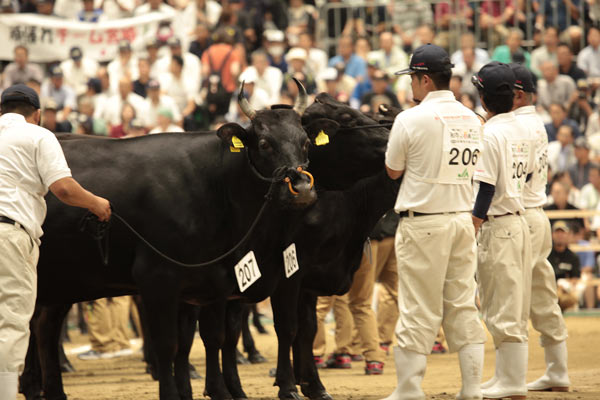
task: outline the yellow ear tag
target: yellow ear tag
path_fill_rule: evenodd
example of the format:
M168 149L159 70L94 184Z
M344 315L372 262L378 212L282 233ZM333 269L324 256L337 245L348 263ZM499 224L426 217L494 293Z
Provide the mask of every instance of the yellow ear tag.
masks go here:
M325 145L329 143L329 137L322 129L317 136L315 140L315 144L318 146L320 146Z
M230 146L230 152L240 152L240 149L236 148L232 146Z
M236 136L232 136L232 143L234 148L239 149L244 148L244 145L242 141Z

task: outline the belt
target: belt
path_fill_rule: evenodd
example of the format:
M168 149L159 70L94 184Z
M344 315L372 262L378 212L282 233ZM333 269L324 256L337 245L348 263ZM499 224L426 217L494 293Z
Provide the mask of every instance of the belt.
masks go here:
M423 213L406 210L407 211L402 211L398 214L401 218L410 217L423 216L444 215L458 214L461 213L466 212L468 211L454 211L448 212L428 213Z
M522 212L518 211L514 213L507 213L499 215L494 215L486 216L486 219L485 217L484 221L493 220L497 218L499 218L507 216L520 216Z
M0 223L5 223L13 225L24 230L26 229L19 223L9 218L4 216L0 216Z

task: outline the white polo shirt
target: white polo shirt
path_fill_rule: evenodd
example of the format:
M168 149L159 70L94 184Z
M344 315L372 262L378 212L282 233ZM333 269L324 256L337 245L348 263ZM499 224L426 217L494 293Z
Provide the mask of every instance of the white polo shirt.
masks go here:
M477 160L481 158L482 140L482 126L475 114L456 100L451 91L442 90L429 93L419 105L401 113L396 118L390 134L386 156L386 166L397 171L404 171L404 175L395 206L396 213L407 210L425 213L468 211L472 210L473 196L471 181Z
M543 123L536 110L534 105L517 108L514 112L518 121L529 130L531 137L533 148L532 150L535 157L534 162L533 174L531 180L525 184L523 192L523 200L525 208L540 207L546 204L546 191L548 168L548 140L546 131Z
M495 186L495 192L487 215L495 216L518 212L524 212L524 205L522 195L527 174L532 172L534 161L532 147L528 129L519 122L513 112L495 115L484 124L484 156L480 158L477 164L474 177L476 193L479 188L478 182L484 182Z
M48 191L49 186L60 179L71 176L71 172L64 157L62 149L54 134L44 128L28 123L21 114L9 113L0 116L0 215L13 219L23 225L32 238L36 240L38 244L43 232L41 227L46 215L46 203L44 197Z

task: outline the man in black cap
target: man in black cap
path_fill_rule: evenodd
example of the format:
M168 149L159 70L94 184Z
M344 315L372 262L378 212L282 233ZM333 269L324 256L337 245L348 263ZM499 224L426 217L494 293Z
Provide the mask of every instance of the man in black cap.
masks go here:
M183 67L182 74L187 86L188 84L191 91L195 93L200 90L201 75L202 73L200 59L192 53L185 51L183 51L181 42L179 38L174 36L168 39L167 44L170 50L170 55L165 56L158 60L156 69L162 73L168 73L173 56L180 56L183 60ZM155 77L156 79L160 79L159 77Z
M5 89L0 100L1 114L0 123L0 258L0 399L16 399L18 374L22 371L29 340L29 322L34 310L36 294L36 270L42 226L46 212L45 195L49 189L60 200L69 205L86 208L98 216L101 221L109 220L111 214L109 202L83 189L72 177L61 148L54 134L38 126L40 121L40 102L36 92L21 83Z
M118 43L118 56L108 64L107 69L110 81L110 91L114 93L118 92L119 82L123 77L128 75L132 82L138 79L138 63L137 59L133 54L130 42L127 40L120 40Z
M64 77L62 69L58 66L54 66L51 70L50 76L50 80L41 85L41 94L42 98L52 98L56 103L58 107L58 111L62 111L62 118L59 120L65 120L72 110L76 109L76 95L74 89L64 84Z
M496 399L515 396L525 396L527 392L525 377L527 369L528 345L528 335L527 331L530 305L531 281L531 248L529 228L523 216L525 209L523 198L523 190L528 175L534 171L534 154L530 133L516 118L513 109L515 84L523 86L523 81L516 82L514 71L506 64L494 61L485 65L474 78L473 82L478 89L482 104L489 118L484 127L484 143L482 155L477 164L474 181L478 193L472 214L473 223L477 232L481 228L478 242L478 280L483 318L496 346L496 364L495 379L482 390L483 397Z
M528 385L528 390L568 390L570 383L567 371L567 329L559 306L554 271L548 259L552 248L552 237L550 229L550 222L543 209L546 202L546 189L548 164L547 160L548 142L543 122L537 114L533 101L533 96L536 90L531 72L524 65L510 64L516 78L513 110L518 121L528 128L533 141L533 152L535 156L535 163L532 177L525 185L523 196L525 211L524 215L530 229L532 253L532 279L530 316L533 327L541 334L540 341L544 349L547 368L544 376Z
M77 96L84 95L87 89L87 84L90 78L96 77L98 70L98 62L88 57L84 57L82 49L77 46L73 46L69 52L69 59L62 61L60 67L64 75L64 83L74 89Z
M426 366L426 355L430 353L439 330L443 326L450 352L458 352L463 385L457 399L481 399L481 380L485 335L475 304L476 239L470 215L473 198L471 182L482 147L482 128L477 115L457 101L449 88L452 64L446 51L435 45L427 44L416 49L408 67L397 74L410 74L413 96L418 105L398 115L391 130L385 162L388 175L393 179L404 176L394 209L401 217L396 234L395 245L398 269L400 314L396 329L397 346L394 350L398 383L396 390L384 400L425 399L421 386Z

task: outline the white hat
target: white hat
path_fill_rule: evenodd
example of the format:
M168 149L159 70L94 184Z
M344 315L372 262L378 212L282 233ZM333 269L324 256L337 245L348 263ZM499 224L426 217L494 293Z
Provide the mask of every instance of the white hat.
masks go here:
M305 61L307 57L307 53L305 49L298 47L294 47L289 50L285 57L286 61L289 62L294 59L300 59L304 61Z
M322 71L319 77L321 80L326 81L333 81L337 80L338 76L338 72L336 68L330 67L328 67Z
M255 68L251 67L247 67L240 75L239 78L240 84L243 80L246 83L255 83L258 78L257 72L256 72Z
M279 30L273 29L267 29L269 30L265 30L263 34L267 41L272 42L284 42L285 40L285 36L284 32Z

